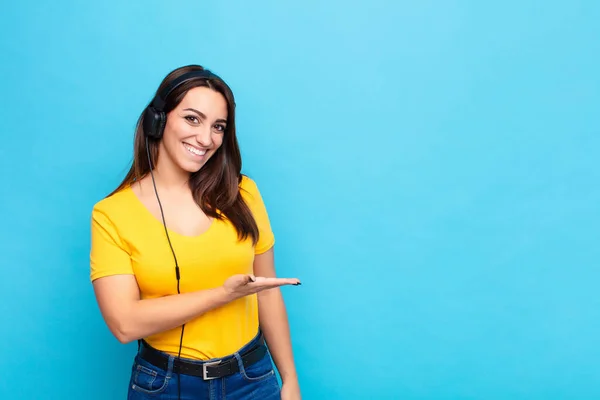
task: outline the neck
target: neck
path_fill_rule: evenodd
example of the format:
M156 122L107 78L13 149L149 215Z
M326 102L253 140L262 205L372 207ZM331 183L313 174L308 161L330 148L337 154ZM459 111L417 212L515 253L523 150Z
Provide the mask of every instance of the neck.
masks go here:
M176 165L172 163L168 157L160 157L153 172L156 185L166 191L176 191L189 190L189 185L190 173L181 169Z

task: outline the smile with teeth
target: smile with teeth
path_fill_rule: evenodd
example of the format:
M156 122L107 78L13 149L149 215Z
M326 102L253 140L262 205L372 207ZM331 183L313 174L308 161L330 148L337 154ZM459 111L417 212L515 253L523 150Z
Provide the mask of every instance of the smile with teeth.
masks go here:
M184 143L184 147L191 153L195 155L202 156L206 154L206 149L202 150L196 148L187 144L188 143Z

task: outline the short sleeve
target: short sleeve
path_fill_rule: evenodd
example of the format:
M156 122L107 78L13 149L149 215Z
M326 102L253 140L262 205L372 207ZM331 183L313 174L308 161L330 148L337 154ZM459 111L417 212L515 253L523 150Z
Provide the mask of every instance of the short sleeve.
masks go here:
M115 226L108 216L96 207L93 208L91 220L91 239L90 262L90 277L92 281L101 277L123 274L133 274L130 254L123 244L121 239Z
M255 247L255 254L260 254L266 252L274 245L275 241L274 234L271 227L267 211L261 195L257 186L253 180L245 176L244 176L241 184L242 194L252 213L258 226L259 234L259 239Z

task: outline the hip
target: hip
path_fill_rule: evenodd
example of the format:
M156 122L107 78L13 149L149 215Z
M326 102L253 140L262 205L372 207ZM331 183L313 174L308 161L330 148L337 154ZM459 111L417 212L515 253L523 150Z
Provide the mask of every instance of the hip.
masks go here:
M146 343L142 342L133 362L127 400L159 399L204 400L235 399L258 399L271 400L280 399L280 389L271 358L260 331L253 339L237 351L225 357L203 361L177 357L153 348Z

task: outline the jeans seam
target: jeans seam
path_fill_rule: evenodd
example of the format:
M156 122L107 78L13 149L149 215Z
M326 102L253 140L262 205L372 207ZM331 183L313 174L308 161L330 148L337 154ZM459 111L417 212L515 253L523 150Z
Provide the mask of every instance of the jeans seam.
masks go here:
M257 377L249 377L246 372L245 366L243 364L241 357L238 353L235 353L234 355L238 363L239 369L239 371L243 379L249 382L258 382L262 380L265 380L271 376L274 375L274 370L273 368L267 373ZM267 354L263 357L268 357L268 352ZM262 361L262 359L258 361L257 362L257 363ZM269 356L269 360L270 362L270 358Z
M171 378L165 378L163 385L159 388L155 390L148 390L135 384L134 382L132 385L132 389L139 392L147 394L156 394L164 392L169 383L170 379Z
M149 386L152 387L152 385L156 379L157 375L157 372L148 368L138 364L136 368L136 371L134 377L133 382L136 387L135 383L136 381L137 383L140 372L142 372L151 376L152 378L149 383Z
M158 374L157 372L153 370L142 365L138 364L132 385L132 389L139 392L147 394L156 394L164 392L168 386L169 383L172 376L174 357L170 356L169 358L167 371L166 372L164 381L161 387L157 389L153 390L149 390L142 387L136 384L138 376L140 371L147 373L152 376L149 386L151 387L155 381Z

